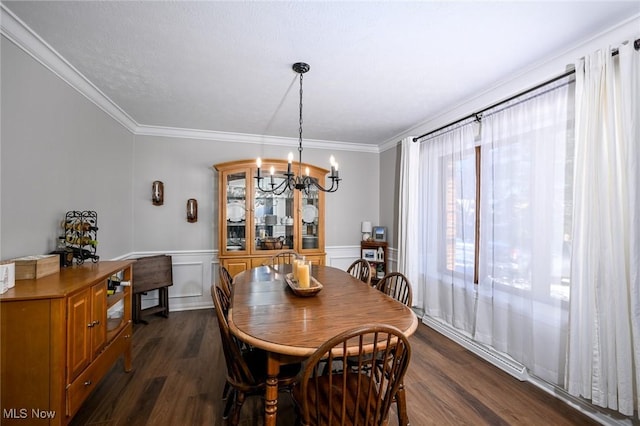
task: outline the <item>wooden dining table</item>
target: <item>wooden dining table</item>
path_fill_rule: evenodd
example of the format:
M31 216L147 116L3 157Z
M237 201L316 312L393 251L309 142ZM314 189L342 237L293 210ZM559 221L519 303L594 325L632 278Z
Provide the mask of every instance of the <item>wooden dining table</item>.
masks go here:
M418 323L416 315L410 308L357 279L346 272L335 267L314 265L311 274L324 288L312 297L301 297L293 293L284 278L291 269L290 265L257 267L240 273L233 278L233 289L228 319L230 331L243 341L267 352L267 376L265 396L265 425L276 425L278 388L278 376L281 365L298 362L308 357L322 344L339 333L357 327L370 324L388 324L396 327L408 337L416 330ZM404 408L403 418L407 414ZM407 423L406 419L400 423Z

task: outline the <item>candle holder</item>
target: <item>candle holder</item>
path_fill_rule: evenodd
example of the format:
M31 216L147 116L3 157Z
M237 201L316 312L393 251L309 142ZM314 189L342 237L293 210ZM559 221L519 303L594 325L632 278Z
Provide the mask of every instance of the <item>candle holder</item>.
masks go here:
M152 185L152 204L158 206L163 205L164 199L164 185L162 181L154 181Z
M186 207L187 220L190 224L191 223L197 222L198 218L198 209L197 200L192 198L188 199Z

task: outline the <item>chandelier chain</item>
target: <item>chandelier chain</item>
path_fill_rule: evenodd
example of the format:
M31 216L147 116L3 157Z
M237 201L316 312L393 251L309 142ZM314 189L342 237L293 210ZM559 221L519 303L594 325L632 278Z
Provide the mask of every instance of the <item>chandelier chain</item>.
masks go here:
M303 147L302 149L303 121L303 111L302 113L303 107L303 73L300 73L299 76L300 81L299 98L299 147L298 147L300 158L300 162L302 162L302 153Z

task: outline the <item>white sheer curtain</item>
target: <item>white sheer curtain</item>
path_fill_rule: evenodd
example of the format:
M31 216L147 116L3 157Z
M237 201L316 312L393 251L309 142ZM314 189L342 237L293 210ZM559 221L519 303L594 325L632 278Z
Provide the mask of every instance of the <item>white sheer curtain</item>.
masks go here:
M616 410L628 416L637 410L640 381L640 185L640 54L632 49L632 41L620 46L618 56L612 57L609 49L596 52L576 62L576 152L574 237L571 267L571 304L566 386L571 394L591 399L594 404Z
M420 285L423 289L424 295L421 307L425 314L438 319L470 335L473 331L475 307L475 287L473 281L475 226L475 193L476 187L475 167L474 124L467 123L420 143L419 164L419 174L416 183L420 189L418 200L419 219L411 236L418 242Z
M568 313L569 236L571 228L571 189L572 141L572 103L568 101L572 85L565 79L487 113L479 126L475 121L465 122L444 131L419 144L419 152L407 141L403 144L400 212L400 252L400 271L411 271L410 279L421 294L416 304L427 316L440 320L472 338L505 353L525 365L533 373L555 384L563 383Z
M509 355L527 367L533 374L554 384L563 384L568 316L568 292L569 254L566 242L570 229L571 190L565 174L572 161L571 130L572 105L568 95L571 87L565 79L528 94L526 99L519 99L500 106L498 111L485 113L482 120L481 159L480 254L475 339Z
M418 201L420 197L420 188L418 184L419 172L419 160L420 144L413 142L413 137L407 137L401 141L401 168L400 172L398 214L398 268L408 279L412 286L413 300L413 305L422 308L424 297L423 285L419 285L420 279L419 266L421 262L418 241L414 234L419 224L419 218Z

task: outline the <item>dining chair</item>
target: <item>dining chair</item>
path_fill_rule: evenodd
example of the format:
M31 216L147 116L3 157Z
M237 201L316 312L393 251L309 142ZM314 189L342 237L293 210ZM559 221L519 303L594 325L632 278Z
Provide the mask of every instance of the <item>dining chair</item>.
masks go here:
M361 258L353 262L347 269L348 273L362 281L368 285L371 285L371 267L370 263L366 260Z
M386 294L398 301L409 307L412 307L412 289L409 280L401 272L392 272L387 274L377 283L376 288Z
M230 297L233 284L233 279L230 273L226 267L222 265L219 265L219 273L220 281L222 285L222 289L226 292L227 297Z
M221 286L212 286L211 291L218 323L225 361L227 370L226 381L232 389L227 401L223 414L223 418L231 417L228 424L239 425L241 409L247 397L257 395L263 395L266 387L266 379L267 353L261 350L253 350L245 351L241 350L241 342L230 331L225 313L229 310L229 300ZM295 381L300 370L300 364L282 365L278 379L278 390L290 390Z
M412 290L409 280L401 272L392 272L387 274L377 282L376 288L386 294L398 301L409 307L412 307ZM405 424L408 422L406 407L406 403L404 391L404 385L401 381L396 397L398 419L400 425Z
M348 425L381 425L387 423L390 407L407 370L411 354L409 342L399 329L388 325L372 324L345 331L328 340L317 349L307 361L298 384L294 386L293 396L302 426L333 424ZM331 365L335 362L346 366L347 358L355 359L354 368L328 372L324 370L325 362ZM373 375L371 371L379 371L383 374Z
M293 250L284 250L277 253L270 258L266 260L263 264L264 265L274 266L279 265L292 264L295 260L299 258L299 254Z

